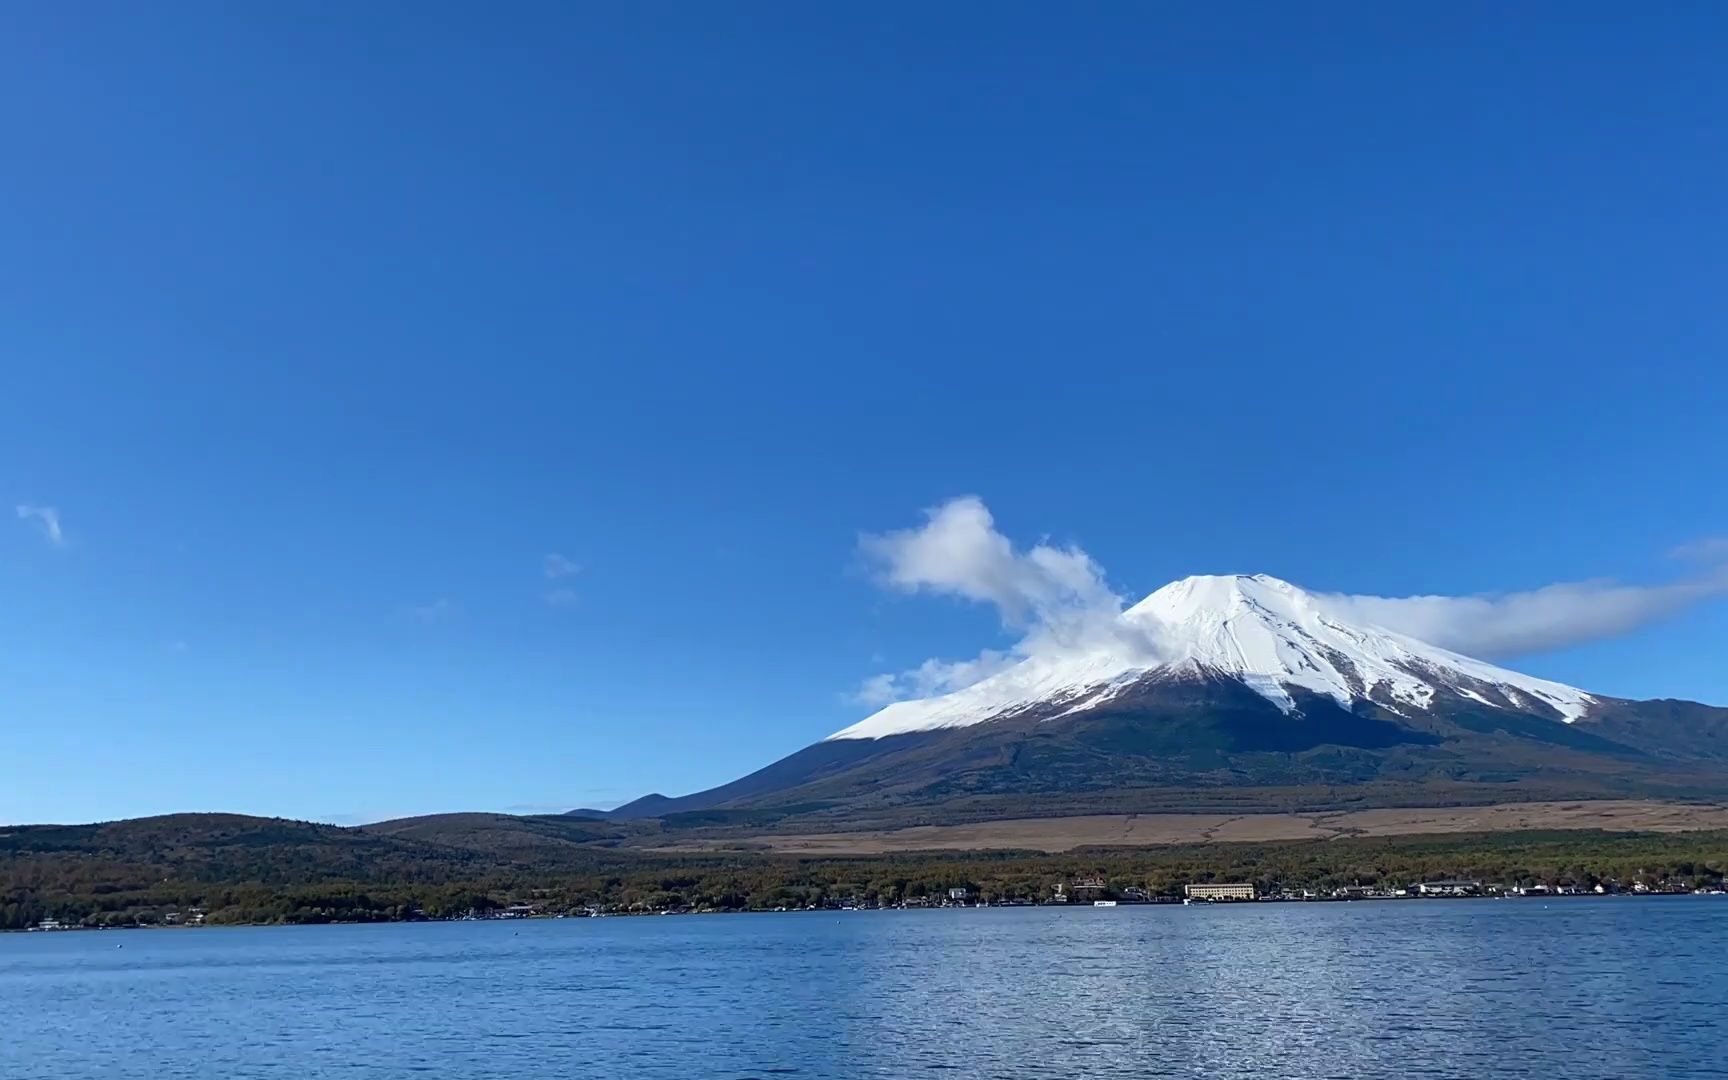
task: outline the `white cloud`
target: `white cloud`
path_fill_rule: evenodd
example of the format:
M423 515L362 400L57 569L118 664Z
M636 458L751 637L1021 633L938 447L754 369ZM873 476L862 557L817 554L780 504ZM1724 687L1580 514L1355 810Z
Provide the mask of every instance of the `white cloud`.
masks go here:
M848 700L867 707L878 708L912 696L904 691L899 682L899 676L893 673L882 673L864 678L857 689L847 696Z
M1121 609L1121 598L1108 588L1101 568L1078 547L1061 548L1041 543L1024 552L1016 552L1010 540L995 529L991 512L977 496L965 496L926 511L927 522L918 528L860 537L860 549L877 565L881 582L904 593L926 591L962 597L995 605L1005 626L1016 629L1040 629L1060 634L1065 626L1087 621L1090 613L1106 611L1113 615Z
M53 507L25 504L20 504L15 507L16 514L19 519L34 524L49 542L55 546L64 546L66 541L61 523L59 511Z
M575 575L582 570L581 565L558 553L550 553L545 556L543 562L543 575L548 580L557 580Z
M1663 585L1627 585L1608 580L1556 583L1528 591L1474 596L1435 596L1382 597L1358 595L1321 595L1321 599L1343 620L1372 623L1463 654L1486 659L1504 659L1617 636L1676 614L1711 597L1728 595L1728 566L1707 574Z
M1011 651L986 649L975 659L954 661L932 659L904 672L879 674L863 681L852 697L867 706L952 692L994 675L1032 654L1081 647L1103 635L1119 635L1122 598L1109 588L1101 567L1079 547L1057 547L1043 542L1021 552L996 528L992 514L978 496L964 496L927 510L922 527L860 537L860 551L874 565L879 582L900 592L950 595L993 605L1004 626L1024 635Z

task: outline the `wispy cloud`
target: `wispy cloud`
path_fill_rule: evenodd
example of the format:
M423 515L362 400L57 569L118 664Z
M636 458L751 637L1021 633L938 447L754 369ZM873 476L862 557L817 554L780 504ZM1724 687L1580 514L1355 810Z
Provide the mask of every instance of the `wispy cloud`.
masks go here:
M34 525L53 546L65 546L66 542L58 509L53 507L28 504L20 504L14 508L18 519Z
M934 696L962 689L1010 667L1021 658L1008 652L986 649L978 657L971 660L950 661L927 659L917 667L896 673L883 673L865 679L848 698L855 703L873 707L880 707L896 701Z
M1457 652L1486 659L1506 659L1618 636L1677 614L1712 597L1728 595L1728 567L1717 567L1706 573L1659 585L1628 585L1606 579L1552 584L1528 591L1468 596L1423 595L1400 597L1328 594L1319 598L1342 619L1378 625Z
M408 610L414 618L424 623L435 623L449 620L459 613L459 607L448 598L439 598L430 602L412 607Z
M1728 536L1715 536L1701 539L1680 545L1671 550L1669 554L1672 559L1717 565L1728 564Z
M583 569L581 565L561 554L554 552L544 556L542 564L543 577L549 582L560 582L580 574ZM581 598L576 591L566 585L559 585L543 591L542 598L548 606L562 608L575 607Z
M894 591L955 596L995 606L1005 627L1022 635L1009 650L986 650L971 660L930 659L915 668L870 676L848 696L858 703L873 706L960 690L1024 660L1095 647L1128 650L1152 663L1169 651L1156 626L1121 619L1123 600L1107 583L1103 569L1081 548L1040 543L1022 551L1000 532L983 500L967 495L928 510L920 527L861 537L860 550L875 568L878 582ZM1337 618L1383 627L1461 653L1486 659L1506 659L1617 636L1678 614L1695 605L1728 594L1728 536L1684 544L1670 554L1704 566L1679 580L1649 585L1626 584L1607 579L1551 584L1525 591L1462 596L1426 595L1395 597L1355 594L1313 594Z
M872 708L879 708L894 702L916 697L913 693L907 692L900 681L901 676L894 673L880 673L863 679L857 688L843 696L846 701Z
M543 575L548 580L558 580L572 576L581 572L583 566L558 553L548 553L543 560Z

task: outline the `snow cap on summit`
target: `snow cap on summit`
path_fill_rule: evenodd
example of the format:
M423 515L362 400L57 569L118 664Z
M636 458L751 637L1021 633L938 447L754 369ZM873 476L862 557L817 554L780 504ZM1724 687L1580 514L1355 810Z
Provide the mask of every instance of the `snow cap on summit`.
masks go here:
M1278 578L1257 575L1196 575L1167 584L1118 616L1113 633L1073 650L1035 656L965 689L937 697L894 703L829 738L854 739L972 725L1037 707L1061 706L1068 713L1097 704L1144 677L1191 675L1234 678L1289 712L1296 708L1289 687L1331 697L1347 708L1355 701L1373 700L1394 711L1426 709L1441 689L1496 707L1518 707L1575 721L1595 698L1566 685L1525 676L1374 626L1347 623L1328 612L1326 600Z

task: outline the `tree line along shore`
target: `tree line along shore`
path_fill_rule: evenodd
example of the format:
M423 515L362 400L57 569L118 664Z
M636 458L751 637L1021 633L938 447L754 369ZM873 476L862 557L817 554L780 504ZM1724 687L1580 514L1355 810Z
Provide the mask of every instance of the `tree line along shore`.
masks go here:
M1722 890L1728 870L1728 831L1685 833L1550 832L1371 838L1273 843L1223 843L1124 849L1085 849L1059 855L995 852L807 858L744 853L676 856L626 849L595 848L538 857L428 849L329 850L317 844L197 843L135 851L56 847L0 834L0 929L162 926L404 921L511 916L755 911L1050 903L1063 891L1068 902L1096 899L1149 902L1177 900L1189 884L1216 882L1251 883L1260 898L1388 897L1437 879L1470 882L1482 893L1688 892Z

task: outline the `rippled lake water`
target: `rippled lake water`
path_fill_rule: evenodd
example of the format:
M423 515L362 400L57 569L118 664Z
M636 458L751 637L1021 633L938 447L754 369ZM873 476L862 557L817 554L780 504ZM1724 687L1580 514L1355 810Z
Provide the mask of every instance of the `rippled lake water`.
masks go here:
M1687 897L827 913L437 924L0 935L0 1076L7 1078L327 1078L818 1077L891 1077L948 1072L981 1077L1169 1076L1728 1076L1728 897Z

